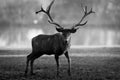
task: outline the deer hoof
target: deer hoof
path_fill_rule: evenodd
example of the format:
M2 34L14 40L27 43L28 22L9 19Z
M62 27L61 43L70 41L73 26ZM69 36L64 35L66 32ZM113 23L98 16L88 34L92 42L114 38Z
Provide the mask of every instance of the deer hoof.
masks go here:
M69 69L68 71L68 75L71 76L71 73Z

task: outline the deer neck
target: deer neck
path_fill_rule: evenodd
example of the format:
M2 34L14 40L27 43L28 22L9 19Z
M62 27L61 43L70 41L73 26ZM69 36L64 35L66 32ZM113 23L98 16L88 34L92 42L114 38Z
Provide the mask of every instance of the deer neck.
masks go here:
M66 34L68 33L62 33L63 38L65 42L69 43L71 38L70 33Z
M62 53L64 53L69 50L71 45L70 44L71 40L71 36L72 35L68 34L67 35L62 33L62 34L64 41L65 49L64 47L64 52Z

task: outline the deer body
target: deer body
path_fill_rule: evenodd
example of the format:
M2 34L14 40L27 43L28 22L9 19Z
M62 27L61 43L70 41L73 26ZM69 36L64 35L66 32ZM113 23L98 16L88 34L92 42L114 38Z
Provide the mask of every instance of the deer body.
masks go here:
M33 38L32 41L32 53L27 56L27 60L25 74L26 75L28 71L29 62L31 61L31 74L33 74L33 64L34 60L38 58L43 55L54 55L55 57L56 62L57 64L57 75L59 75L59 62L58 60L60 55L64 54L68 60L69 65L68 68L68 73L70 76L70 61L68 53L68 50L70 46L70 41L71 40L67 41L69 39L65 38L66 36L60 33L55 33L57 34L49 35L39 35Z
M63 35L59 33L57 33L53 35L39 35L33 38L32 41L32 47L33 51L31 52L36 53L37 53L41 55L43 54L50 55L54 54L55 56L55 54L60 55L64 53L68 46L69 45L66 40L65 40Z

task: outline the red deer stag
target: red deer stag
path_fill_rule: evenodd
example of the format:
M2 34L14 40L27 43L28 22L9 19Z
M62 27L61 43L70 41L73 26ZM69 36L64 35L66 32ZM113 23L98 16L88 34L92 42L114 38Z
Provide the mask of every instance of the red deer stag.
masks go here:
M84 14L84 15L80 21L69 29L66 29L57 23L55 22L54 21L51 16L50 13L50 11L51 7L55 0L53 0L45 11L42 7L41 5L41 10L35 13L38 14L40 12L42 12L46 14L49 18L48 22L51 24L55 25L56 30L59 32L60 33L58 33L51 35L39 35L33 38L32 41L32 53L27 56L26 66L25 75L27 75L29 63L30 61L31 70L31 74L33 74L33 64L34 60L41 56L46 54L47 55L54 55L55 57L56 62L57 66L57 77L59 74L59 56L63 54L64 54L68 61L68 75L71 75L70 70L70 59L68 54L68 50L70 46L70 37L71 33L75 33L79 28L79 26L84 26L87 22L87 21L81 24L81 23L85 17L92 13L95 13L92 11L92 7L91 9L88 13L87 8L87 6L85 6L84 10L83 8Z

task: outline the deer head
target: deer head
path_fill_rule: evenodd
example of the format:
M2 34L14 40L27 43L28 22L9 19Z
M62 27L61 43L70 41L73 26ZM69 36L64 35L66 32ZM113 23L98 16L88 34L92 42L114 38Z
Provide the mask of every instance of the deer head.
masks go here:
M82 26L86 25L88 21L87 21L83 23L82 22L84 19L86 17L92 13L96 13L93 11L92 12L92 7L90 11L87 11L87 7L86 5L83 9L83 6L81 6L84 13L84 14L79 22L71 27L72 28L66 29L59 24L53 20L50 14L50 11L53 4L55 0L53 0L47 8L48 9L44 10L41 5L41 10L36 12L37 15L39 12L43 12L43 13L47 14L47 15L49 18L48 22L51 24L55 25L55 27L57 31L62 33L64 36L65 37L67 38L71 33L75 33L80 27L81 26ZM82 4L81 3L81 5L82 5Z

